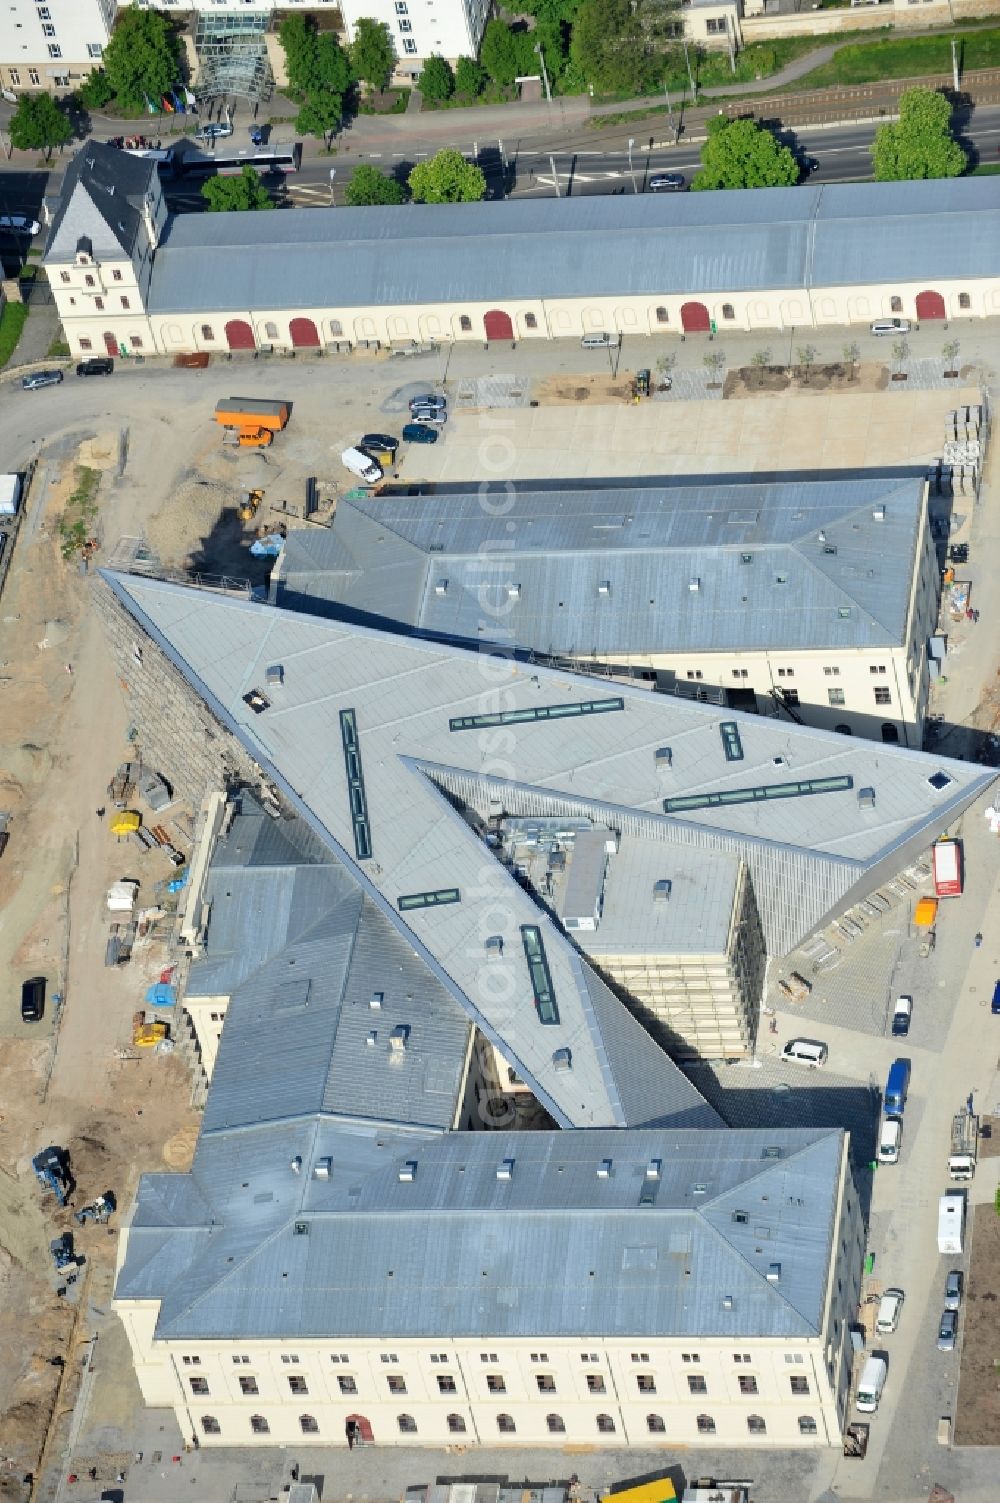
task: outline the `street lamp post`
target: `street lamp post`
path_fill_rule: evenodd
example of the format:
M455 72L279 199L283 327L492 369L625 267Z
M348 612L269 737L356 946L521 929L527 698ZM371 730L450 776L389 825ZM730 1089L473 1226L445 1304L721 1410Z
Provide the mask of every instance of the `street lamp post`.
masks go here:
M329 168L329 174L331 201L331 207L335 206L334 185L336 174L336 168Z
M545 63L544 56L541 44L537 43L534 48L540 60L545 91L548 104L552 106L552 99L548 75Z
M689 53L686 38L682 42L685 60L691 92L692 99L696 101L697 95L697 88L691 68Z
M632 155L635 142L634 138L628 138L628 154L629 170L632 180L634 194L638 193L637 183L633 166L633 159Z

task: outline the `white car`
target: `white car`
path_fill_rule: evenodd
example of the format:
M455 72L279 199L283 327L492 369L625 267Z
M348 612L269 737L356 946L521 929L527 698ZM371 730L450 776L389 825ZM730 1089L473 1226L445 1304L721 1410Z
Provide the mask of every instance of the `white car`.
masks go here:
M351 447L342 452L341 457L342 462L349 471L368 484L375 484L383 479L383 469L370 455L355 447Z
M32 237L39 233L40 227L39 222L24 216L13 216L5 215L0 217L0 232L23 233Z
M898 1288L888 1288L880 1299L875 1325L875 1334L884 1335L893 1333L897 1328L905 1296L903 1291Z
M895 1117L883 1117L881 1122L877 1154L878 1162L887 1164L897 1163L899 1159L902 1129L902 1120Z

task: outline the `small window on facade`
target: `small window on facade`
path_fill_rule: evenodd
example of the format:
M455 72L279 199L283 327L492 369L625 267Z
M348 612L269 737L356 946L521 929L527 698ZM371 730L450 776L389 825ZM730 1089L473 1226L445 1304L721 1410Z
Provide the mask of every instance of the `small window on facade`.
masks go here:
M455 1394L457 1390L456 1380L449 1375L442 1375L438 1374L437 1379L438 1390L442 1394Z
M317 1434L319 1431L319 1426L315 1417L308 1414L302 1414L299 1418L300 1428L303 1434Z
M447 1416L447 1423L449 1432L455 1434L466 1433L466 1422L462 1415L453 1413Z
M605 1380L602 1374L588 1374L586 1379L589 1392L603 1394L606 1390Z
M601 1433L614 1433L616 1427L612 1416L604 1413L596 1415L597 1430Z
M969 294L964 292L959 294L958 301L959 308L963 310L967 310L971 308L971 299Z
M705 1378L701 1375L689 1374L687 1380L690 1394L703 1394L707 1393L707 1383Z
M118 282L122 282L122 274L121 270L117 269L112 269L112 280Z
M749 1433L759 1435L766 1434L766 1424L762 1416L758 1415L751 1415L747 1417L747 1428Z
M244 1395L257 1395L259 1391L256 1377L243 1375L239 1379L241 1391Z
M201 337L206 340L214 340L214 334L212 326L204 323L201 327Z
M71 279L69 273L64 271L60 273L61 282L65 284L69 283Z
M256 1414L251 1416L250 1424L253 1434L266 1434L270 1433L270 1427L265 1417L261 1415Z
M80 338L79 343L81 351L88 351L93 349L93 341L89 338Z
M791 1393L794 1395L808 1394L809 1390L807 1377L795 1375L789 1378Z
M99 310L103 310L104 306L104 299L100 296L95 296L94 301L94 306Z
M487 1387L489 1392L494 1393L506 1393L506 1388L504 1376L492 1374L487 1374Z
M278 327L276 323L272 321L265 322L265 336L268 340L272 340L278 338Z
M805 1435L815 1435L817 1432L817 1424L815 1419L810 1416L800 1416L798 1419L798 1426L800 1434Z
M750 1375L740 1375L738 1380L741 1394L748 1395L755 1395L759 1392L756 1378Z
M893 313L901 313L903 309L903 305L901 297L897 296L892 296L890 300L890 311Z
M299 1375L290 1375L287 1379L290 1391L294 1394L303 1395L309 1394L306 1379Z
M417 1432L417 1426L413 1417L408 1414L402 1414L397 1417L398 1430L402 1433L412 1434Z
M221 1428L217 1418L209 1415L203 1415L201 1418L201 1424L203 1431L206 1435L217 1435L221 1434Z
M461 315L459 320L460 324L460 329L464 332L471 331L472 325L471 318L466 315Z
M353 1377L341 1375L338 1379L339 1388L341 1393L349 1395L353 1395L357 1393L357 1385L356 1381Z
M516 1426L512 1416L504 1413L497 1414L497 1426L500 1433L510 1434L516 1432Z
M658 306L656 309L656 319L658 323L665 324L669 322L669 316L667 308L664 306Z
M565 1433L565 1423L561 1416L557 1414L551 1413L546 1416L546 1422L549 1433Z
M660 1414L650 1413L646 1418L647 1430L653 1434L660 1434L665 1433L666 1426L663 1418Z
M722 305L722 318L727 321L735 319L735 313L733 305L727 303Z
M550 1393L554 1393L556 1389L555 1381L552 1375L546 1374L536 1374L536 1382L539 1392Z
M535 314L530 312L525 314L525 327L528 329L537 329L537 319Z
M337 338L342 337L343 333L343 326L341 320L330 320L330 332L332 337Z
M417 47L416 42L411 38L407 37L403 39L404 52L410 55L415 55L417 51Z
M704 1414L699 1414L697 1418L697 1429L700 1434L716 1434L716 1425L714 1420L710 1415Z
M831 706L843 706L845 703L845 691L841 689L828 689L828 701Z
M120 299L122 308L124 310L129 310L130 306L129 298L123 294Z
M389 1393L398 1395L407 1393L406 1383L404 1378L400 1376L391 1375L386 1378Z
M883 705L891 704L891 689L887 686L876 686L874 689L874 700L876 704Z
M650 1374L638 1374L636 1380L639 1393L656 1393L655 1378Z
M134 349L138 349L142 348L142 340L140 336L136 335L132 335L130 338L130 346Z

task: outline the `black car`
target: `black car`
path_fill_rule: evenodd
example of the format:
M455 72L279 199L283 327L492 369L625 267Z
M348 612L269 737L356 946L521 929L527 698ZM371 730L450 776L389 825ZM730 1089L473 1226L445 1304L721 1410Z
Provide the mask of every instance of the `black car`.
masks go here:
M427 444L437 443L439 433L437 429L418 422L405 424L402 430L402 437L408 442Z
M399 440L387 434L367 433L359 440L357 446L366 450L372 450L391 453L395 453L399 446Z
M76 374L79 378L83 376L110 375L114 370L114 361L109 357L93 357L78 363L76 367Z
M46 979L42 977L35 977L27 980L22 984L21 1001L21 1017L23 1022L29 1023L41 1021L43 1017L46 988Z

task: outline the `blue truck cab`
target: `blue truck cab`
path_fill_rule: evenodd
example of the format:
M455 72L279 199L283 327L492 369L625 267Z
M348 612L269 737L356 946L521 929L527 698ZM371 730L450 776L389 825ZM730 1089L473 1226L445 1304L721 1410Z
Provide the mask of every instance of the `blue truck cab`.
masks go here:
M899 1058L894 1061L889 1070L884 1093L883 1109L886 1115L899 1116L903 1114L910 1078L911 1064L909 1059Z

